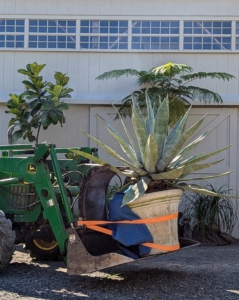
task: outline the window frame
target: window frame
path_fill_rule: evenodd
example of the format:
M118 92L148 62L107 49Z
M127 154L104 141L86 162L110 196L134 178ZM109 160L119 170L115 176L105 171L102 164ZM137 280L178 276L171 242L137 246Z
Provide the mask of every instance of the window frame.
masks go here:
M115 20L107 19L90 19L86 20L82 19L80 20L80 38L79 51L110 51L114 52L118 50L118 51L127 52L129 48L129 39L128 35L129 29L129 21L127 20L123 20L119 19ZM108 22L108 30L117 26L114 26L110 27L110 22L118 22L118 32L116 33L104 32L106 33L100 32L101 28L101 25L97 26L90 25L90 22L105 22L103 21ZM118 38L119 41L121 37L125 38L125 36L127 41L122 43L118 42L118 47L120 43L121 44L127 44L127 48L125 49L116 48L116 49L110 48L112 49L106 48L90 48L90 45L95 43L96 44L100 47L101 44L108 44L109 48L111 45L109 44L115 44L116 43ZM120 33L120 22L127 22L127 30L126 28L127 33ZM90 32L91 27L95 28L99 28L99 32ZM81 48L81 44L86 44L88 43L89 44L89 48ZM81 42L81 38L83 38L84 37L88 37L89 39L87 43L87 41L83 42ZM108 38L108 42L102 42L100 41L101 37L106 38ZM89 26L81 26L81 22L89 22ZM89 32L81 32L81 28L89 28ZM90 38L98 38L98 41L94 42L91 42ZM116 41L112 42L111 43L110 38L117 38Z
M186 51L190 50L194 52L195 51L205 51L216 52L220 51L224 52L227 51L231 51L232 47L232 22L230 21L212 20L185 20L187 21L183 21L183 50ZM208 31L208 27L204 27L204 23L212 23L211 28L212 32L204 33L203 30ZM224 32L216 33L212 31L217 29L223 31L225 28L230 29L231 33L222 33ZM195 29L201 29L202 33L193 33L194 28ZM212 48L217 44L221 44L221 49L216 49ZM225 27L223 27L223 23L231 23L229 28ZM193 49L194 45L200 45L201 43L201 49ZM230 42L229 43L223 42L224 37L225 38L229 38ZM211 46L210 49L203 49L204 45L206 45L206 44ZM228 44L230 45L230 49L223 49L227 43ZM221 23L221 26L217 27L215 26L214 28L214 23ZM191 45L192 47L191 49L187 49L186 50L185 45ZM192 23L192 27L186 26L185 26L185 23ZM203 41L205 39L209 39L212 40L208 43L207 43ZM192 30L192 32L190 33L185 33L185 30ZM186 38L191 39L191 42L185 42ZM196 38L201 39L201 42L197 42L194 40L198 39ZM199 26L195 27L195 23L198 23ZM220 41L216 39L221 39L221 41Z
M0 18L0 24L0 28L4 26L6 31L0 31L0 36L5 36L5 39L1 40L0 38L0 44L3 40L5 45L4 47L1 47L0 45L0 49L3 50L23 50L25 45L25 19L23 18L16 18L10 17L12 18ZM11 43L14 43L14 46L12 47L5 46L9 42L11 41ZM8 32L7 27L12 27L15 26L14 31L9 31ZM18 27L17 26L17 21L23 21L23 24ZM23 46L21 47L16 47L16 43L23 43ZM17 37L19 36L23 37L23 40L19 41L17 41ZM13 40L8 40L7 37L7 36L11 36L15 38ZM6 24L9 21L15 21L15 24ZM19 27L23 27L23 31L17 31L17 27L18 29ZM1 24L1 21L3 21L6 23L4 24L5 25Z
M119 52L125 53L129 52L134 53L134 52L145 53L171 53L169 52L178 53L237 53L239 49L235 49L239 46L236 40L239 36L236 32L236 24L239 22L238 17L230 16L226 16L222 17L218 16L203 16L199 17L181 16L139 16L100 16L83 16L81 17L72 15L70 16L65 15L57 16L50 15L48 16L37 16L37 17L18 15L7 15L1 18L1 20L24 20L25 24L25 29L23 33L18 33L14 32L13 35L24 34L24 48L16 48L0 47L0 51L21 51L52 52L108 52L112 53ZM232 25L231 28L231 50L203 50L199 49L195 50L185 50L183 45L184 37L184 28L183 26L185 21L207 21L211 22L216 21L223 22L230 21ZM80 49L80 22L85 20L112 21L128 21L128 49L90 49L86 48ZM142 21L179 21L179 49L132 49L132 23L139 20ZM28 46L30 34L29 31L29 21L34 19L35 20L58 20L69 21L76 20L75 41L76 44L75 49L65 48L29 48ZM47 33L43 33L43 35L47 35ZM70 32L69 35L73 35Z
M76 30L77 24L76 20L60 19L59 18L55 19L37 19L33 18L35 19L29 19L28 22L28 40L27 49L41 49L46 51L50 49L55 50L60 50L60 49L64 51L71 50L77 50L76 38ZM45 32L36 31L36 32L29 30L34 27L39 28L44 26L40 26L40 21L46 21L47 23L46 27L47 31ZM66 27L66 32L60 32L58 31L60 27L65 25L60 25L59 26L58 21L62 22L66 22L65 29ZM30 47L30 43L37 43L38 46L39 44L40 43L46 43L47 47ZM74 48L68 48L68 37L76 39L73 43L69 42L69 44L74 44ZM62 43L60 42L65 43L66 47L58 47L58 43ZM68 28L72 28L74 27L75 31L75 32L68 32ZM57 32L49 32L49 28L55 28ZM57 26L49 26L50 21L51 22L55 22ZM75 22L74 26L68 26L68 22ZM50 47L48 46L52 43L56 43L56 47ZM40 41L40 37L46 37L46 41ZM36 26L30 24L34 21L38 21ZM56 39L55 41L51 40L50 42L49 37L55 37ZM60 37L66 38L66 40L64 41L60 41ZM35 41L30 39L32 38L29 37L35 37L38 39Z
M153 28L157 28L156 26L152 26L153 24L151 23L160 23L159 27L158 25L158 29L160 32L163 28L166 29L166 28L170 30L172 28L176 28L178 29L178 33L161 33L163 32L155 33L151 33L153 32L145 33L141 32L137 33L134 33L133 30L137 28L132 23L131 30L131 50L134 51L150 52L175 51L179 51L180 47L180 21L178 20L135 20L131 22L134 23L140 22L139 30L142 31L146 29L147 27L144 27L142 25L143 22L149 22L150 26L148 28L150 29L149 31ZM163 44L169 43L169 48L164 48L152 49L153 42L152 41L153 38L158 38L158 43L159 47L162 47L162 43ZM142 49L142 44L147 42L143 42L143 38L148 38L150 42L149 41L150 48L148 48ZM174 49L171 49L170 46L175 44L173 42L171 43L170 39L172 38L178 38L178 42L174 42L178 44L178 47ZM178 23L178 27L171 27L171 22L176 22ZM163 23L163 22L167 23L168 21L169 25L168 27L163 27L161 23ZM135 48L134 49L133 44L137 44L136 43L140 45L140 48ZM169 41L168 42L163 42L162 40L163 38L167 39L168 37ZM133 39L135 38L139 38L139 42L134 42Z

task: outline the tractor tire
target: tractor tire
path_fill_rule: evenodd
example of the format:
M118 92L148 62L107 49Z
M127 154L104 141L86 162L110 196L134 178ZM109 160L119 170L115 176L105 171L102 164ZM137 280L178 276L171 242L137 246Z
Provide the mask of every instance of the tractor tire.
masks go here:
M12 222L8 219L6 218L4 213L0 210L0 272L4 271L6 268L10 263L12 259L12 256L14 252L15 248L15 233L12 229Z
M30 254L30 257L34 258L41 261L53 261L60 260L62 257L57 243L54 239L52 242L47 242L42 239L35 239L29 242L28 242L23 246L24 250Z

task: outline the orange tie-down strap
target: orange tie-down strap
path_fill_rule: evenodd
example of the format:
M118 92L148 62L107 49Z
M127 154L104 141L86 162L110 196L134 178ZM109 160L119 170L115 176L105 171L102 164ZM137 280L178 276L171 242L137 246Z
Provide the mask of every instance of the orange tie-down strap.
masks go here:
M146 219L129 220L117 221L97 221L99 220L89 221L79 220L78 222L78 226L84 225L88 228L105 234L112 235L112 231L108 229L99 226L97 225L118 224L134 224L132 225L138 224L142 224L155 223L167 221L178 217L178 213L174 213L166 216L150 218ZM146 243L142 243L141 245L156 249L163 251L174 251L180 249L180 245L178 244L170 246L168 246L147 242Z

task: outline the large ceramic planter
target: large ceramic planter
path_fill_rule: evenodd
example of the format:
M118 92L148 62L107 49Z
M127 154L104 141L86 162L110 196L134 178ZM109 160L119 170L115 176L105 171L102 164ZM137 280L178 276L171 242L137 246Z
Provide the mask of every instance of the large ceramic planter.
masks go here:
M181 197L184 192L180 189L174 189L172 190L168 190L146 194L129 204L128 205L132 210L135 213L142 219L158 217L170 215L178 212L178 208ZM178 222L177 217L169 220L162 222L146 224L153 238L153 243L166 246L174 246L178 244ZM149 255L160 254L168 251L161 251L157 249L151 249Z

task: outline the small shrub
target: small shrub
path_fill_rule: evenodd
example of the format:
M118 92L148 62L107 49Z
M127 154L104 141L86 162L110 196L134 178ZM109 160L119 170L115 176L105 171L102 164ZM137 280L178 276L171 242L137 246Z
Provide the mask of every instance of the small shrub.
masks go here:
M201 194L192 193L185 196L180 206L183 211L182 215L179 221L179 227L181 227L181 235L198 240L207 244L214 244L218 245L225 244L232 241L232 237L231 235L237 219L237 206L234 201L226 196L226 194L232 194L233 190L229 189L227 185L223 185L216 189L211 183L206 183L205 188L213 192L220 194L225 194L226 197L212 196Z

